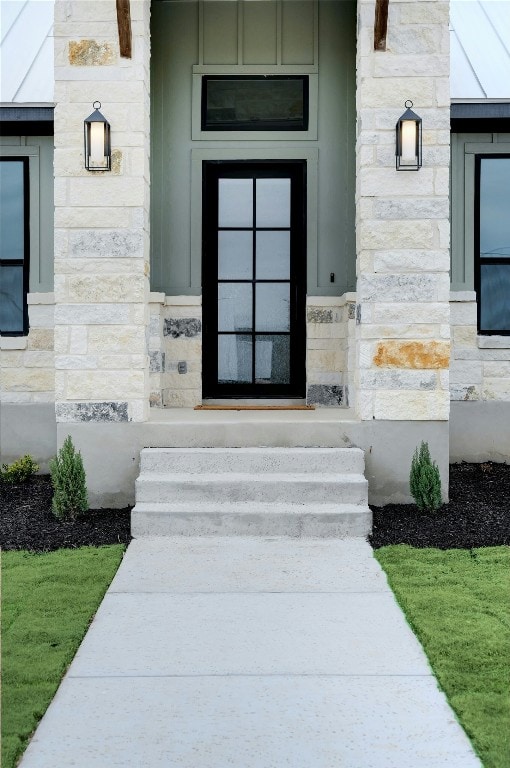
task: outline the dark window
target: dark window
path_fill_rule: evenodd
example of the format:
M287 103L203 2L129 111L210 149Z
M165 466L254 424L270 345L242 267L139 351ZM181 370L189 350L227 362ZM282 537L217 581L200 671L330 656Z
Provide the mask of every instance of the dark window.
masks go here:
M22 335L28 333L28 318L26 298L28 287L29 220L28 183L28 158L1 158L0 163L0 334L5 335Z
M476 236L475 241L478 255L476 274L476 282L478 306L478 331L483 334L501 334L510 335L510 155L478 155L476 159L476 173L477 177L475 207Z
M308 127L308 76L260 76L203 76L202 81L202 130L225 131L306 131Z

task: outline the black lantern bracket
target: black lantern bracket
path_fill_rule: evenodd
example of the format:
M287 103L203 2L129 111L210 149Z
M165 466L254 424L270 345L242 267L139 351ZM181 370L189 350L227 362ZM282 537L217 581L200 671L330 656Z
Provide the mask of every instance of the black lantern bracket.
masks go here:
M414 103L410 100L406 100L405 104L406 110L396 123L396 144L395 148L396 164L396 170L401 171L418 171L422 166L422 120L411 108Z
M94 112L89 117L84 120L84 140L85 168L89 171L111 171L111 149L110 124L100 111L101 105L101 101L93 101Z

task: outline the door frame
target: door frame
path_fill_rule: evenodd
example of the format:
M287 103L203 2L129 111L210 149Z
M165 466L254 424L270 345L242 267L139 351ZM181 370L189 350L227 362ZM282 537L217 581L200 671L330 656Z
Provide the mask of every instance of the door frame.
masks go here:
M306 391L306 300L307 164L303 159L279 159L259 160L207 160L202 163L202 236L203 370L203 395L204 399L221 398L271 399L276 398L304 398ZM291 218L290 315L289 338L290 379L288 384L262 384L241 382L226 384L218 383L218 254L217 245L218 217L218 183L220 178L270 178L274 175L281 178L291 176ZM255 347L253 343L252 349L253 361L255 366ZM251 332L255 342L255 326Z

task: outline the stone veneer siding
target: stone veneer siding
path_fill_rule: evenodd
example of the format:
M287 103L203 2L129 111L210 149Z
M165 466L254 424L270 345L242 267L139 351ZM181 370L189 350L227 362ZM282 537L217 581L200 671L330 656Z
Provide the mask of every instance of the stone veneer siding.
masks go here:
M147 418L149 399L149 366L146 346L149 288L149 99L150 3L146 0L131 0L133 51L132 60L119 57L116 3L99 0L56 0L55 13L55 383L57 421L142 421ZM89 172L84 169L83 144L83 120L93 111L93 101L100 100L102 112L111 124L112 172Z
M510 336L477 335L477 318L476 293L470 292L451 292L451 317L452 357L450 371L450 379L451 401L510 401Z
M450 135L449 58L449 3L442 0L389 2L387 51L373 51L374 0L358 0L357 96L357 154L356 211L359 323L356 327L350 395L362 420L447 420L449 415L448 366L450 337L449 320L449 149ZM408 98L414 102L414 109L423 120L423 166L418 172L396 172L395 167L395 123L405 109L404 104Z
M307 403L319 407L348 407L347 365L349 309L353 306L350 293L340 297L316 297L312 296L307 298L306 353Z
M167 296L163 294L151 293L148 347L150 359L150 403L152 407L194 407L202 402L202 317L201 296Z
M28 336L14 337L4 336L0 338L1 361L0 370L0 403L53 403L55 398L54 390L55 372L54 349L54 298L52 293L28 293L29 331Z

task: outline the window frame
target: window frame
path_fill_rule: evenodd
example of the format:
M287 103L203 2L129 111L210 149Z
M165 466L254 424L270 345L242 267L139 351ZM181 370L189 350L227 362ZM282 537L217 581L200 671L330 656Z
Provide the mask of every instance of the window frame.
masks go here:
M483 152L475 153L474 162L475 162L474 175L474 252L474 287L476 292L477 302L477 334L485 336L510 336L510 327L503 329L482 329L481 324L481 313L482 305L481 298L482 280L481 273L482 265L506 265L510 266L510 256L506 257L482 257L480 253L481 210L480 206L481 200L481 192L480 188L481 176L481 164L483 159L510 159L510 145L509 143L506 153L501 151L497 152Z
M2 154L0 157L0 162L21 162L23 166L23 190L24 222L23 226L24 236L24 251L23 260L19 259L0 259L0 267L11 266L21 266L23 278L23 327L21 331L3 331L0 327L0 336L5 337L19 337L28 335L29 329L28 307L27 296L29 292L30 266L30 254L31 250L30 231L31 212L30 203L30 157L26 154L8 155Z
M278 132L284 131L299 132L308 131L309 121L309 75L305 74L234 74L230 75L226 74L217 75L206 74L201 77L201 131L221 132L225 134L227 139L229 134L238 131L247 132L245 131ZM272 81L298 81L302 83L303 113L301 124L293 126L283 120L279 123L275 120L272 124L262 117L255 128L253 123L240 121L231 125L208 123L207 118L208 96L208 84L212 81L226 81L231 82L249 81L265 83Z

